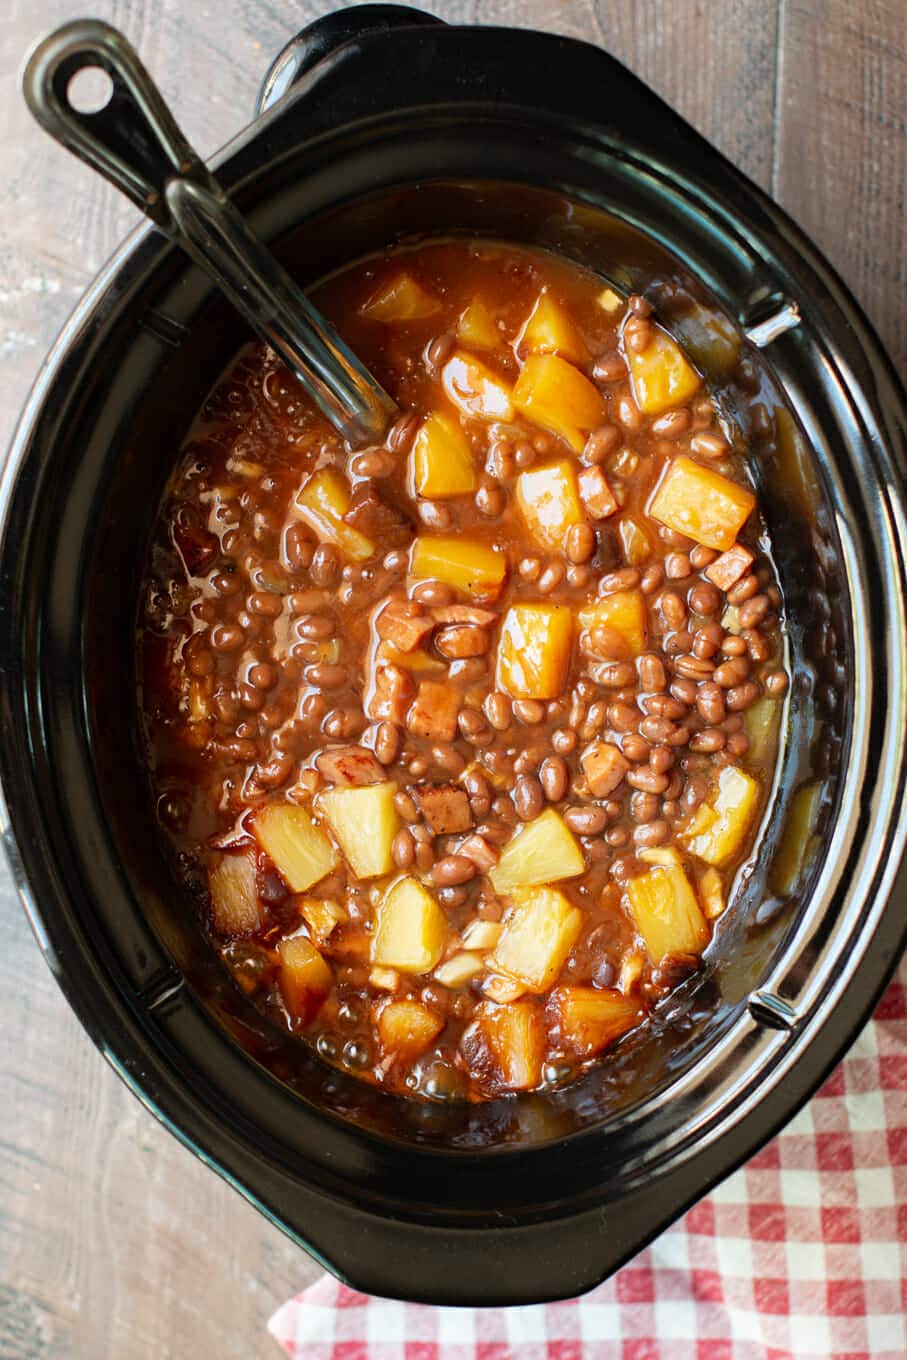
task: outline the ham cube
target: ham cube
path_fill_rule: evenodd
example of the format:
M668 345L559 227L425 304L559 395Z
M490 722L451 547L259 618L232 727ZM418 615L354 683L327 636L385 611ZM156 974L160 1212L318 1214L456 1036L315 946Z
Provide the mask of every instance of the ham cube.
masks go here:
M406 723L408 730L415 735L438 741L448 742L454 740L457 730L457 719L460 703L459 695L455 689L442 682L423 680L420 684L415 698L409 710Z
M356 745L330 748L320 753L315 760L315 766L326 781L338 786L362 786L381 782L385 777L385 771L371 751L364 747Z
M618 505L605 476L600 467L595 466L584 469L579 475L578 482L580 498L588 514L593 518L599 520L607 518L618 510Z
M398 652L409 653L415 650L431 632L434 626L432 618L426 615L419 604L403 599L391 599L377 616L375 623L376 631L381 639L390 643Z
M726 592L747 572L754 560L754 554L742 544L735 542L732 546L718 557L705 571L706 577L719 589Z
M457 834L469 830L473 823L468 797L465 791L450 784L442 785L422 784L413 789L413 794L427 823L435 835Z
M585 779L594 798L606 798L620 784L630 766L620 750L613 744L597 739L589 745L583 753L580 761Z

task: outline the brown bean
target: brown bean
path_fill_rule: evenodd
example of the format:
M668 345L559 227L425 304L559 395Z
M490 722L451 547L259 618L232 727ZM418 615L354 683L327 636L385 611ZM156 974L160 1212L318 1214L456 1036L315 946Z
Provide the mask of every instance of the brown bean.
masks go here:
M486 776L481 770L471 769L463 777L462 781L470 802L470 807L473 814L477 819L487 816L492 805L493 795L492 788Z
M320 689L336 689L345 685L348 678L348 672L346 667L339 664L324 662L319 662L306 668L304 674L306 682Z
M531 442L525 439L519 439L514 447L514 460L517 468L524 470L532 466L536 460L537 454L536 450Z
M665 571L668 579L681 580L690 576L692 569L689 555L685 553L675 552L669 554L665 559Z
M644 690L653 692L664 691L667 686L667 675L663 664L659 656L655 653L644 653L637 659L637 666L640 684Z
M487 518L497 518L502 514L506 506L507 500L506 494L500 486L490 483L482 483L475 494L475 505L479 512Z
M277 684L279 678L277 668L268 662L260 662L250 667L248 674L248 682L257 689L270 690Z
M666 773L673 768L675 761L674 751L668 746L659 745L653 748L650 754L649 761L650 766L658 773Z
M592 568L586 563L571 563L567 567L566 578L568 585L577 590L585 589L591 582L593 578Z
M623 337L625 346L635 353L643 353L652 343L655 332L653 327L644 317L630 319L624 324Z
M743 755L748 751L750 744L749 738L745 732L737 732L728 736L725 750L731 756L736 758Z
M325 588L334 585L340 574L341 564L338 549L331 544L320 544L314 553L309 572L312 581L317 585Z
M630 832L625 826L617 825L609 828L605 833L605 840L612 848L620 848L628 844L630 837ZM612 866L612 877L616 877L620 881L619 871L615 876L615 866L620 861L616 861Z
M657 795L648 792L636 791L630 797L630 814L633 819L640 824L648 824L655 820L660 809L661 801Z
M592 466L598 466L605 462L621 443L622 435L617 426L610 424L599 427L591 432L587 440L582 453L582 462Z
M555 752L561 756L569 755L576 749L577 741L577 733L571 728L558 728L551 734L551 744Z
M688 603L691 610L700 615L707 616L714 614L720 608L721 600L721 594L715 586L707 582L700 582L691 588L688 597Z
M327 615L309 614L298 619L295 625L295 629L298 634L306 639L319 641L333 638L336 632L336 621Z
M643 428L645 418L633 399L632 395L628 390L620 394L617 401L617 416L620 423L629 433L636 433Z
M739 609L739 622L742 629L747 630L755 627L764 619L770 608L770 603L767 594L756 594L742 604Z
M623 702L615 702L608 707L608 721L610 726L619 733L634 731L637 727L640 717L638 709L631 705Z
M724 633L720 623L714 622L697 629L694 635L691 650L696 657L703 659L711 659L719 650L724 638Z
M421 419L418 413L414 411L402 413L389 429L386 439L386 443L391 450L397 453L402 453L408 450L414 439L417 431L421 424Z
M501 794L493 799L491 810L497 820L512 824L517 820L517 815L511 798L505 794Z
M782 670L773 670L766 674L763 681L765 691L770 697L777 698L785 695L789 686L789 676Z
M561 801L565 796L568 790L570 781L570 769L565 760L559 755L545 757L539 769L539 778L545 797L549 802L556 803Z
M727 740L727 735L718 727L708 727L693 735L690 740L689 746L691 751L708 754L716 752L723 749Z
M728 709L734 712L745 710L760 696L761 688L757 682L749 681L731 688L727 691L726 702Z
M721 650L726 656L734 658L740 657L746 654L747 650L746 642L743 637L729 634L725 638L722 644Z
M617 689L624 689L633 685L636 678L635 668L631 662L611 661L593 664L589 666L589 673L596 683L606 688Z
M710 725L714 725L723 721L725 716L725 693L721 686L713 681L706 681L698 686L696 697L696 706L703 720Z
M446 627L440 630L435 637L435 648L448 659L459 659L484 655L489 651L490 639L486 630L475 625L463 624Z
M684 705L689 706L695 703L697 691L696 681L682 677L675 677L672 681L670 687L670 695Z
M746 643L748 656L755 662L767 661L773 652L773 646L767 637L757 629L746 629L742 635Z
M670 826L666 820L660 818L646 825L638 826L633 833L633 839L635 844L640 847L649 848L663 844L670 837Z
M349 469L352 476L358 478L379 479L389 476L397 466L397 460L391 452L385 449L373 448L362 452L356 455L350 460Z
M744 656L737 656L721 664L715 668L713 678L716 684L725 689L729 689L742 683L748 676L750 672L750 663L748 658Z
M575 564L585 563L594 555L597 543L595 532L591 525L583 521L570 526L567 532L565 542L565 552L570 561Z
M486 466L490 474L498 480L508 480L515 474L515 460L513 446L510 440L506 438L498 438L490 447Z
M476 829L476 835L496 847L506 844L512 837L512 827L502 822L490 820L481 823Z
M397 868L404 870L412 866L415 858L415 843L411 833L405 826L397 832L392 841L391 850L392 859Z
M657 693L643 696L640 702L645 712L650 715L675 720L681 719L687 715L688 707L680 700L670 695Z
M401 818L407 823L414 824L420 820L420 812L411 796L401 789L394 794L393 802L396 809Z
M604 809L593 805L570 806L563 813L564 820L571 831L578 835L585 836L592 836L601 834L605 829L607 818Z
M694 434L690 441L690 447L692 451L704 457L717 459L727 457L730 452L730 446L723 436L717 433L705 431Z
M283 556L288 566L294 571L302 571L308 568L312 561L316 545L314 533L309 527L300 521L293 521L286 529L283 539Z
M327 714L322 724L322 729L326 735L336 738L346 738L359 735L365 725L365 718L359 709L348 707L339 707Z
M458 714L457 721L458 727L462 735L469 738L486 729L488 725L484 715L480 710L470 707L463 707Z
M541 814L545 804L545 796L540 780L533 775L521 775L516 781L513 791L512 798L518 817L523 821L531 821Z
M650 745L644 738L637 733L629 733L622 740L621 749L626 759L635 762L647 762L650 754Z
M440 370L453 353L456 347L456 339L452 331L446 331L435 337L425 348L425 358L428 364L435 370Z
M426 873L431 872L435 861L434 850L432 844L428 842L420 842L415 845L415 862L417 867L421 873Z
M694 811L701 805L708 793L708 781L702 776L694 774L689 776L686 780L682 798L683 808L688 812Z
M664 792L668 785L668 777L664 774L658 772L647 766L641 766L628 771L625 777L629 785L636 789L657 794Z
M231 653L242 647L245 641L245 630L237 624L220 623L215 625L210 634L212 647L217 651L223 653Z
M545 748L537 746L527 746L516 755L512 762L513 771L515 775L536 774L545 756Z
M674 662L675 673L683 677L695 679L705 679L713 675L714 667L712 660L691 654L685 654L676 658Z
M679 594L672 590L666 589L661 592L658 598L657 604L665 624L669 629L678 630L682 628L687 618L687 606Z
M704 545L698 544L691 551L690 555L692 564L695 570L702 570L713 563L718 558L719 554L715 549L709 548Z
M566 574L566 567L562 561L554 560L546 565L538 579L537 588L541 594L549 594L561 584Z
M625 379L627 375L627 367L623 357L618 351L613 351L596 359L592 373L593 378L597 383L608 384Z
M396 723L386 720L379 723L374 735L374 753L380 764L387 766L393 764L399 755L402 742L402 735Z
M545 706L541 701L530 699L521 699L513 702L512 709L515 716L521 723L528 725L536 725L545 720Z
M751 572L745 575L727 590L726 597L729 604L736 606L740 606L759 592L759 583L756 576Z
M431 580L421 582L412 590L412 597L414 601L429 608L448 605L454 602L457 597L454 588L445 583Z
M483 707L486 718L494 730L500 732L506 731L512 723L512 706L509 697L501 691L491 691L486 697Z
M692 424L692 412L687 408L678 408L660 416L653 421L651 427L652 434L659 438L676 439L688 432Z
M423 524L432 530L441 531L449 529L453 523L453 514L449 506L442 502L427 500L421 500L418 504L418 515Z
M656 743L660 744L669 741L675 730L675 724L665 717L647 716L639 724L639 735L650 743Z
M537 581L541 573L542 567L541 560L535 556L530 555L524 557L519 561L517 570L521 578L526 581L531 583Z
M639 586L641 578L641 574L637 567L625 567L604 575L599 581L598 590L599 595L605 596L613 593L631 590Z
M654 594L664 584L665 576L664 568L659 562L646 567L640 578L640 588L645 595Z

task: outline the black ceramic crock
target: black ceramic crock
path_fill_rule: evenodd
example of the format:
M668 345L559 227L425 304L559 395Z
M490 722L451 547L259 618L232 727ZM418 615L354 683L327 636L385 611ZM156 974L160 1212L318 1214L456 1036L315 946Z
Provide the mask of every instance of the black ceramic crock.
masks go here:
M566 1089L474 1107L417 1104L370 1091L271 1029L222 975L170 877L154 831L136 737L134 635L145 550L181 434L214 379L245 336L199 271L150 227L137 230L96 280L49 356L27 405L4 476L0 568L4 838L39 945L83 1024L134 1093L186 1144L322 1262L361 1290L443 1303L510 1304L577 1295L605 1277L766 1140L795 1112L859 1030L901 952L907 931L905 609L905 395L876 338L844 285L788 218L626 70L598 49L534 32L451 26L399 6L362 6L321 20L286 49L267 76L257 119L217 160L217 174L256 228L305 282L392 240L457 230L542 244L660 298L694 297L675 322L705 366L726 414L748 440L781 576L793 677L781 771L757 856L710 950L708 967L645 1035L620 1049L616 1061Z

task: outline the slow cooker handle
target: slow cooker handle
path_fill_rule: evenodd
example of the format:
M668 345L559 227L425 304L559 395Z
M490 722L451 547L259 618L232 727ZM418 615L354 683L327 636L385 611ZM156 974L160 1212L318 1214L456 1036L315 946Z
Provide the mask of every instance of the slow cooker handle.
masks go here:
M397 407L254 233L181 132L152 79L123 35L103 21L77 20L60 27L36 46L27 63L23 79L24 98L37 121L58 141L124 192L167 236L183 248L205 270L260 335L277 351L331 422L352 446L381 441ZM112 84L107 102L96 111L79 111L72 103L70 90L74 77L83 70L102 70Z

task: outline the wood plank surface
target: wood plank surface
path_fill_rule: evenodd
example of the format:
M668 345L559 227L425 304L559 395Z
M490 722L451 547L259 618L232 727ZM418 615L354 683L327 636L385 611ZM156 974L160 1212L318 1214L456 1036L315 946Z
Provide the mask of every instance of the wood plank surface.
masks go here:
M318 1272L308 1259L170 1137L122 1086L78 1027L41 960L4 868L0 881L0 1360L151 1360L277 1356L264 1327L269 1311ZM907 363L905 194L907 190L907 56L902 0L598 0L439 0L428 7L449 20L540 27L601 43L629 65L785 206L819 242L861 299L903 373ZM123 28L142 53L195 145L208 154L240 127L271 57L297 28L334 5L284 0L220 0L216 6L173 0L9 0L0 33L0 433L5 444L42 356L94 272L136 218L126 202L49 142L28 119L18 93L18 70L28 44L49 27L89 9Z

